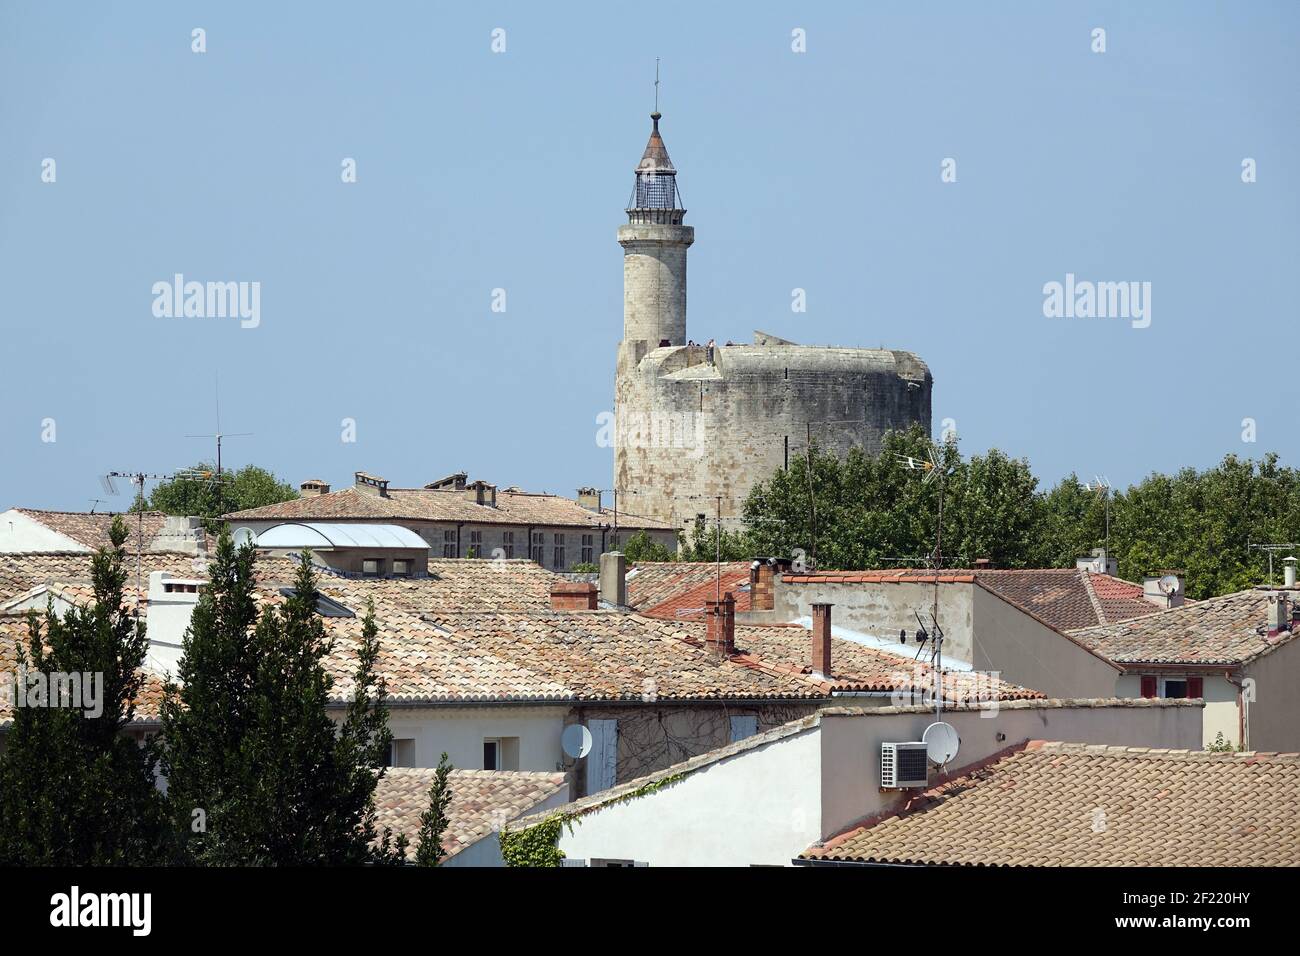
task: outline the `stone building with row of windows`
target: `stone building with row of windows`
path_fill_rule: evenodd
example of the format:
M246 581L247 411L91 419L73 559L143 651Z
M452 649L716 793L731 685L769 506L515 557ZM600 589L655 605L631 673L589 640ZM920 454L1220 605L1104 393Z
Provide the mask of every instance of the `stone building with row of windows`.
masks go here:
M674 550L678 547L674 528L666 522L620 512L603 506L601 492L592 488L580 489L576 499L499 487L483 480L469 481L467 473L457 473L417 488L390 488L387 479L357 471L353 486L336 491L317 478L302 482L298 499L227 514L225 518L236 533L245 528L255 536L287 522L384 524L408 529L424 539L433 558L529 559L550 570L567 571L580 564L597 564L602 553L620 549L631 536L644 531L650 540ZM378 552L365 566L370 576L387 576L397 573Z

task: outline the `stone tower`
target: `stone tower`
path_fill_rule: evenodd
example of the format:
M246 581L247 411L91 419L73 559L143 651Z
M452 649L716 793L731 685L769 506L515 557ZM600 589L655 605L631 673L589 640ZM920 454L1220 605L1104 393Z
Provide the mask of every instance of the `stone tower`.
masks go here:
M676 174L659 131L660 112L651 113L653 127L643 155L636 168L634 189L627 212L629 222L618 229L618 240L624 251L624 331L620 360L636 364L649 351L662 345L684 346L686 339L686 282L687 250L694 240L694 228L683 224L684 213L676 183Z
M686 224L674 168L659 131L660 113L654 112L649 140L636 170L633 193L617 238L624 251L624 335L617 354L615 397L615 486L620 510L690 528L700 514L711 523L720 506L724 526L738 526L744 498L756 482L766 480L795 455L806 453L809 435L820 449L844 455L855 445L877 453L884 431L930 422L932 380L926 364L909 351L803 346L757 331L752 344L712 347L688 344L686 318L686 260L695 230Z

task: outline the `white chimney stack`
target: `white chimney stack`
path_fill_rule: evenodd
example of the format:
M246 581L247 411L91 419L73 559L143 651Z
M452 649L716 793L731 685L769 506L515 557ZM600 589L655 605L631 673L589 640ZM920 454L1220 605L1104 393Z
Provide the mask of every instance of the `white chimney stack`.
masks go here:
M1297 584L1297 559L1293 556L1289 556L1283 560L1284 570L1284 587L1289 588L1296 588Z

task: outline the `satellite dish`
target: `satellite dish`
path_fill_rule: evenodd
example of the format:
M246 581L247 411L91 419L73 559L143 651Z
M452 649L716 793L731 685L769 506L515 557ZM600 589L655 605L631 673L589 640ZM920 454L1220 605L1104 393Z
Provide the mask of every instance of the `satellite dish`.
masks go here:
M232 540L235 547L238 548L247 543L256 544L257 535L249 528L245 527L240 527L233 532Z
M592 744L592 735L586 727L580 724L572 724L565 728L562 734L562 747L566 755L574 759L578 759L584 757L590 752Z
M927 727L921 738L927 746L927 756L933 763L942 766L950 762L958 752L960 741L959 735L952 725L942 722L936 722Z
M1161 577L1158 583L1159 588L1165 595L1170 596L1177 594L1179 587L1179 580L1177 576L1171 574Z

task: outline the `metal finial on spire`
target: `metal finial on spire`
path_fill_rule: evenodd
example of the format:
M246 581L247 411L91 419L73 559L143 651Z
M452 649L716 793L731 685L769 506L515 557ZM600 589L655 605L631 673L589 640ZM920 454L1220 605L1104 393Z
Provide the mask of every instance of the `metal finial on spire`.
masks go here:
M652 118L656 121L660 117L659 106L659 87L660 79L659 72L660 58L656 56L656 76L654 85L655 89L655 102L654 111Z

